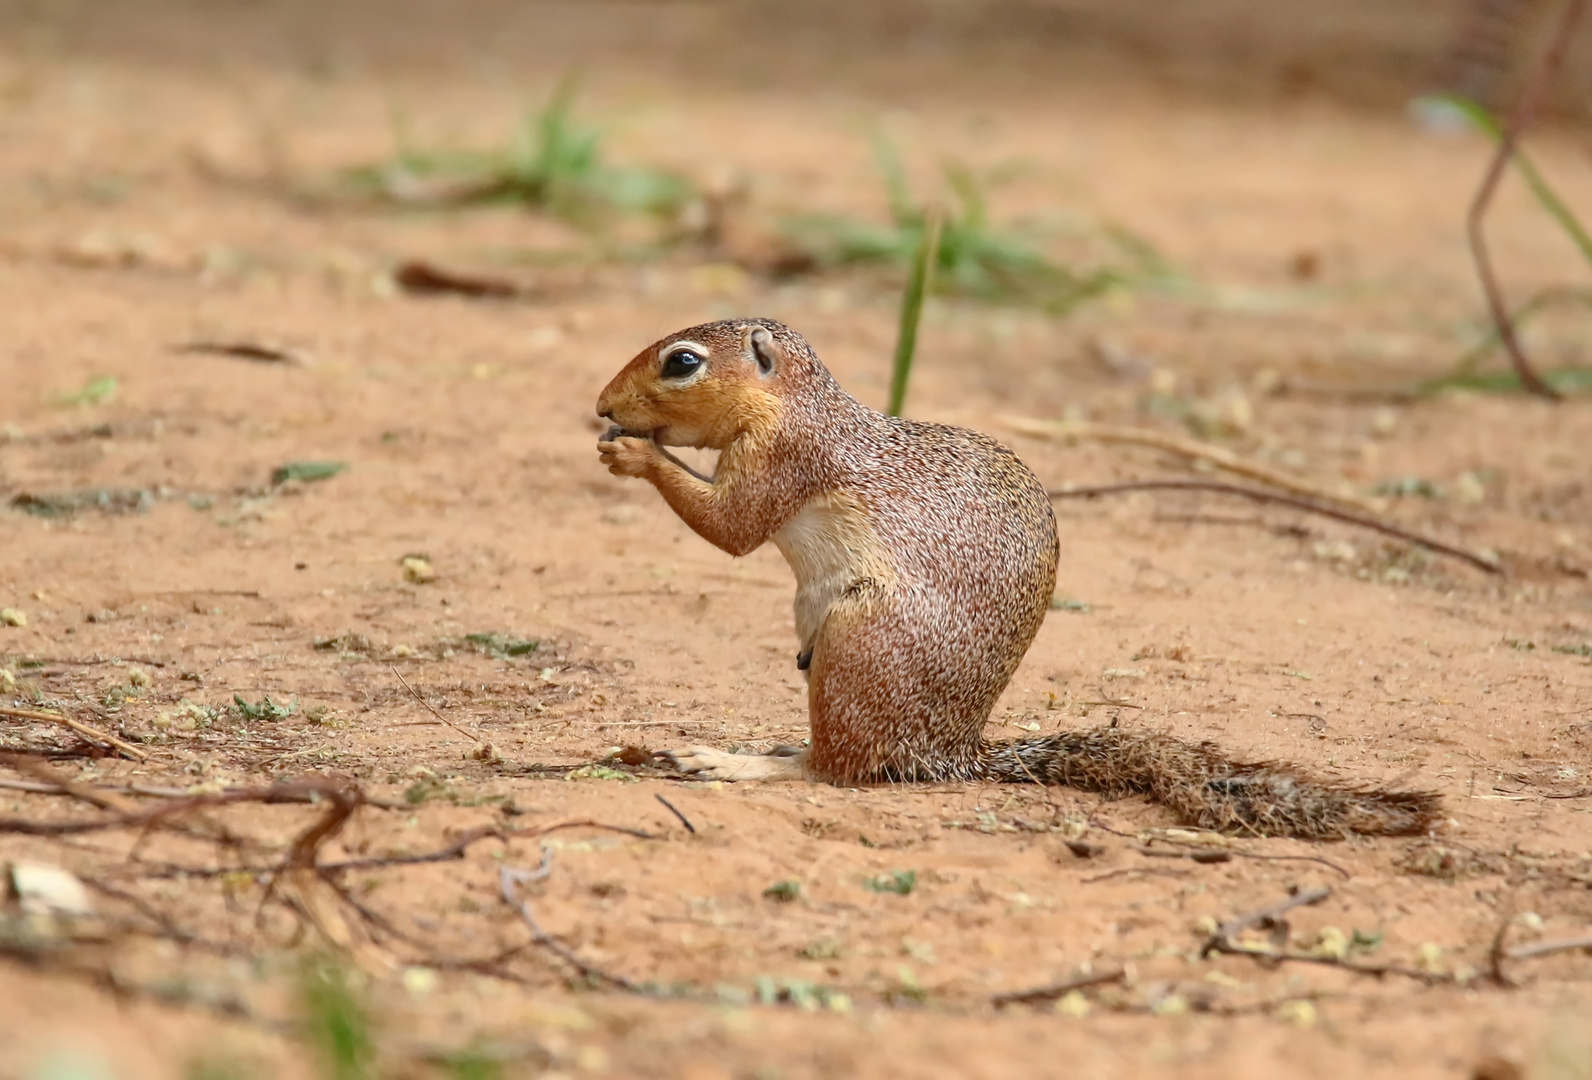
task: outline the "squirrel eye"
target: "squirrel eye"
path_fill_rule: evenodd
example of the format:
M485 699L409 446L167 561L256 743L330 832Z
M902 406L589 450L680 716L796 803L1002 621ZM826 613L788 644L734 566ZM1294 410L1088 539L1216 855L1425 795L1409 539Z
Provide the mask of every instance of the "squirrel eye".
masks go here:
M662 371L663 378L684 378L696 372L705 362L704 358L694 351L687 349L681 349L669 354L665 359Z

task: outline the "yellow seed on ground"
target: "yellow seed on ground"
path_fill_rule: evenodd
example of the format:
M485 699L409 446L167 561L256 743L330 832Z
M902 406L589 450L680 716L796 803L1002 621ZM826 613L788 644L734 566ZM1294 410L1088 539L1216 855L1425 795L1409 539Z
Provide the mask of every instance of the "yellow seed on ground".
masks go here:
M1307 1000L1296 1000L1285 1002L1277 1008L1276 1016L1301 1028L1310 1028L1315 1025L1318 1017L1317 1011L1313 1003Z
M1078 990L1073 990L1057 1000L1054 1006L1054 1011L1059 1015L1075 1019L1085 1018L1091 1010L1091 1004L1085 996Z

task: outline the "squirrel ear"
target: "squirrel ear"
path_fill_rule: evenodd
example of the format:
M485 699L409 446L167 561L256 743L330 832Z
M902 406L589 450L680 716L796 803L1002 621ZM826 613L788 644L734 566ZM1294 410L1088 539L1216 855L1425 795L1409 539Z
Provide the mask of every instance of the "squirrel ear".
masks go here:
M776 352L772 335L765 327L754 327L748 335L748 343L761 374L766 376L774 372L776 361Z

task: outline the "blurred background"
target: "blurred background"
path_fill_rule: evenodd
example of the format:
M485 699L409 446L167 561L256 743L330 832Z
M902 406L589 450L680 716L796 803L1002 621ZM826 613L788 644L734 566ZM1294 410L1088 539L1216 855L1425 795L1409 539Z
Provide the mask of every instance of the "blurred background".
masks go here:
M441 72L524 79L581 64L620 80L659 79L696 87L751 90L779 87L903 102L931 90L934 69L978 67L978 85L1011 93L1127 76L1193 92L1270 96L1321 93L1367 105L1398 108L1412 95L1443 88L1498 102L1518 83L1523 61L1537 51L1558 6L1541 0L1334 0L1318 3L1263 3L1245 0L882 0L865 4L820 0L796 5L766 0L514 2L507 0L340 0L328 3L287 0L95 3L90 0L15 0L0 6L8 52L21 60L65 53L101 63L153 65L192 71L261 67L327 78ZM1555 95L1565 111L1585 110L1592 77L1584 34Z

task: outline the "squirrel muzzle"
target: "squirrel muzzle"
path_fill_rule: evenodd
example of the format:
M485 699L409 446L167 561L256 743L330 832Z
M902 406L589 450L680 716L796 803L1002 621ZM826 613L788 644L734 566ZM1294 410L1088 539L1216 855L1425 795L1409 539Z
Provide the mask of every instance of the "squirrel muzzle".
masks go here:
M660 445L723 450L746 434L768 434L778 424L783 407L778 396L772 339L759 323L696 328L695 338L673 335L641 351L606 386L597 401L597 413L624 430L608 436L628 435L649 438Z

